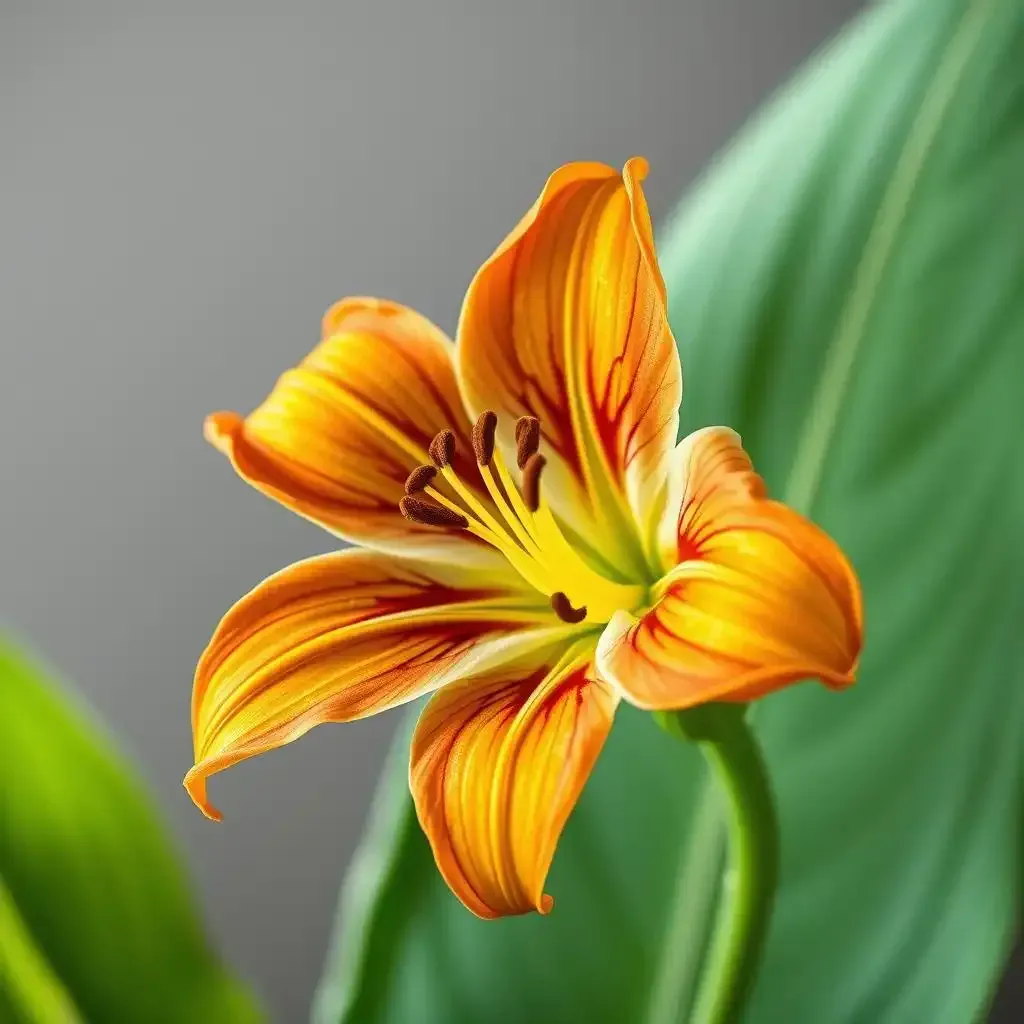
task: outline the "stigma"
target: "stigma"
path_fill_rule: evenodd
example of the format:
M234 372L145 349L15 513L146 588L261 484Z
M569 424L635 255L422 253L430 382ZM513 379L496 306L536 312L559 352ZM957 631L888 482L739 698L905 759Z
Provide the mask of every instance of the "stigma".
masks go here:
M443 430L434 437L427 450L430 463L418 466L408 476L399 509L406 518L420 525L443 529L465 530L499 551L527 583L546 596L556 617L569 624L605 624L617 610L632 610L640 606L646 596L644 587L628 585L606 578L570 544L543 495L541 485L546 459L540 451L541 423L533 416L520 417L515 423L515 449L519 483L514 479L496 443L498 416L488 409L477 419L472 431L473 454L492 503L488 506L454 469L456 439L452 430ZM441 479L449 486L443 489L439 486Z

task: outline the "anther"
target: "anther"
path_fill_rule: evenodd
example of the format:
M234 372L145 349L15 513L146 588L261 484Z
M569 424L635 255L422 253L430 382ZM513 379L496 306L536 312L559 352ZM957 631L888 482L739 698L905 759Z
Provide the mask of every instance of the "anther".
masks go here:
M437 468L443 468L451 464L455 450L455 437L450 428L439 432L432 440L428 448L428 453L432 461Z
M532 416L523 416L516 421L515 433L517 448L517 464L520 469L524 469L529 458L537 452L540 444L540 423L538 419Z
M405 483L405 491L406 495L412 495L422 491L429 485L436 475L437 469L431 465L420 465L413 470L409 475Z
M562 621L573 624L581 623L587 617L587 610L586 606L576 609L572 605L564 592L559 591L552 594L550 599L551 607Z
M534 453L526 461L523 467L522 490L522 497L528 509L532 512L536 512L539 506L540 492L540 475L546 464L546 460L543 455Z
M496 414L492 410L487 410L479 416L474 425L472 432L472 442L475 456L478 464L485 467L489 465L493 456L497 418Z
M442 527L467 528L469 524L466 517L443 506L414 496L405 496L400 499L399 508L403 516L415 523L428 526Z

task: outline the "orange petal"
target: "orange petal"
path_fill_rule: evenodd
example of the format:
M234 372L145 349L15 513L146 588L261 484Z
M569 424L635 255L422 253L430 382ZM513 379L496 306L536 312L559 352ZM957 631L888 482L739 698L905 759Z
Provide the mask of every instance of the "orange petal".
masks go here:
M196 762L184 782L195 803L210 817L220 817L206 798L206 780L210 775L244 759L295 740L319 723L346 721L370 715L415 698L466 672L516 656L523 648L564 634L547 606L537 608L538 595L524 589L512 575L405 560L376 552L350 549L302 561L266 580L243 598L225 615L198 664L193 688L192 717Z
M439 557L458 551L463 558L478 545L468 534L415 525L404 518L398 508L407 475L416 465L428 462L427 448L435 433L451 427L457 438L456 466L465 481L481 487L470 441L470 427L455 381L452 343L429 321L405 307L380 300L355 298L340 301L324 318L324 339L297 368L285 372L265 402L246 418L230 412L215 413L207 419L206 437L230 458L237 472L261 491L346 539L408 554Z
M691 433L678 444L672 457L666 488L667 498L659 529L659 544L663 568L667 570L697 555L703 538L715 525L723 512L752 505L767 495L763 479L757 474L738 434L727 427L709 427Z
M467 293L458 330L458 368L467 402L474 410L490 408L511 418L529 414L541 419L547 459L545 493L553 508L591 544L624 569L645 568L644 543L658 490L676 437L681 386L681 368L666 316L664 284L656 262L650 219L641 184L647 168L642 159L629 160L622 175L599 163L570 164L553 173L532 209L478 272Z
M749 701L801 679L817 678L834 689L852 684L862 643L862 608L858 582L842 551L822 530L790 509L764 497L764 488L734 432L712 427L688 438L679 446L675 491L683 491L674 516L676 548L681 561L656 588L657 602L640 619L621 611L609 622L598 646L598 668L633 704L646 709L679 709L714 700Z
M479 917L490 918L536 911L547 914L554 901L544 893L545 880L561 833L611 727L617 699L608 686L591 678L592 645L588 641L568 651L557 664L524 661L515 672L510 666L497 673L463 681L434 694L421 716L412 744L410 778L419 820L431 843L439 869L458 898Z

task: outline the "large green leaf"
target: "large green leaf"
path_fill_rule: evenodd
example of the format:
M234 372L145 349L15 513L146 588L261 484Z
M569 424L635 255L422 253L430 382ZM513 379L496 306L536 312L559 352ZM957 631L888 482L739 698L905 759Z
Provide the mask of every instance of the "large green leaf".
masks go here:
M871 10L809 68L742 137L681 208L662 243L673 321L685 367L684 426L726 423L739 429L775 493L813 517L842 542L862 576L867 642L859 685L841 696L807 684L764 701L756 712L779 797L783 832L783 878L766 954L748 1017L752 1022L941 1024L973 1021L987 1004L1016 926L1020 873L1024 636L1024 469L1019 448L1024 429L1024 8L1018 0L913 0ZM385 778L375 822L349 880L317 1013L321 1022L584 1021L685 1020L689 979L706 941L724 841L715 800L693 753L667 740L644 715L623 712L559 849L549 887L557 902L551 917L484 923L474 919L447 893L410 818L402 763Z
M14 1024L69 1024L77 1020L107 1024L234 1024L260 1019L249 997L225 971L204 938L181 872L146 795L94 729L60 697L40 670L26 660L0 637L0 1020Z

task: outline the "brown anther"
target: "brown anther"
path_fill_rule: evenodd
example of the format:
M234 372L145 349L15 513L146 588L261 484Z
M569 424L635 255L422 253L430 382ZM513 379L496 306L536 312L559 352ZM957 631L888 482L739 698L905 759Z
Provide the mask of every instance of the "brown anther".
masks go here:
M429 457L437 468L443 468L451 464L455 450L455 434L449 429L438 432L430 443L428 450Z
M540 496L540 475L546 464L546 460L543 455L536 453L530 456L523 467L522 488L523 499L531 513L538 510Z
M515 425L515 438L518 444L523 431L529 428L532 420L533 422L537 418L530 415L525 415L518 418Z
M519 468L523 469L528 459L538 451L540 440L540 422L537 418L530 416L524 416L517 420L515 431L517 446L517 463Z
M472 442L475 456L478 464L485 467L489 465L493 456L497 418L496 414L490 410L486 410L477 419L472 430Z
M572 605L564 592L559 591L552 594L550 599L551 607L562 621L573 624L581 623L587 617L587 610L586 606L576 609Z
M407 496L400 498L399 507L403 516L415 523L428 526L466 529L469 525L466 517L434 502L413 496Z
M405 494L412 495L422 491L428 486L436 475L437 469L431 465L420 465L413 470L406 479L405 486Z

